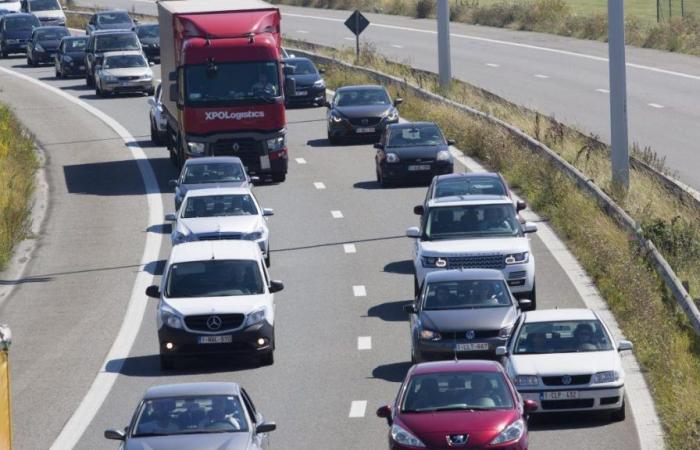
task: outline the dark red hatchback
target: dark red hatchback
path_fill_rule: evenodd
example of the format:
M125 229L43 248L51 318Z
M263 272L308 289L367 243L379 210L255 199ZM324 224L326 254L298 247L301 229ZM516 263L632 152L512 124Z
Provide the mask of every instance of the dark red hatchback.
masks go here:
M483 449L524 450L528 449L527 413L538 408L534 402L522 400L499 363L491 361L448 361L417 364L410 369L400 389L393 406L383 406L377 410L377 416L387 419L390 426L389 450L441 449Z

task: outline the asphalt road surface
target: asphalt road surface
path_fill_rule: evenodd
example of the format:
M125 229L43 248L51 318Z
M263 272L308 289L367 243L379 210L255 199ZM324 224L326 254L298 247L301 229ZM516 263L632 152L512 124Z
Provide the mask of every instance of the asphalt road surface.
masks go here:
M125 426L146 387L163 383L212 380L237 381L246 387L267 419L277 421L279 429L272 434L273 449L385 449L387 424L373 415L376 407L392 401L409 363L409 326L402 308L412 296L410 241L403 236L405 228L418 222L411 209L424 198L425 186L381 190L374 181L373 150L369 145L330 147L325 140L325 110L316 108L289 111L290 174L286 183L255 187L262 205L276 209L271 221L272 278L284 280L286 289L277 296L277 352L274 366L259 368L245 362L201 361L167 374L159 370L154 301L143 297L147 310L131 352L118 371L117 381L78 445L78 449L117 448L101 436L105 428ZM76 106L20 80L2 74L0 100L13 106L47 151L50 189L50 210L39 239L39 246L24 276L9 298L0 305L0 316L14 331L13 361L15 445L17 449L48 448L88 390L120 326L137 272L142 269L159 275L162 260L139 267L148 222L144 188L135 163L114 132ZM146 97L98 99L82 80L53 80L53 67L27 68L22 57L0 61L1 65L45 81L87 102L118 121L141 142L160 185L165 213L171 211L173 199L166 182L177 174L169 164L165 149L149 146ZM613 424L595 417L558 417L534 422L531 431L532 449L635 449L640 447L630 410L626 422ZM584 306L570 280L535 235L532 242L537 261L539 308ZM371 349L358 350L358 337L371 337ZM165 234L159 260L166 259L170 243ZM353 286L365 286L366 296L355 296ZM359 417L349 417L353 402L360 411ZM354 243L356 252L347 254L343 244ZM116 361L107 365L107 372L120 365ZM341 211L343 218L334 218L330 211ZM150 231L170 232L166 225ZM326 189L318 189L313 183L322 182Z

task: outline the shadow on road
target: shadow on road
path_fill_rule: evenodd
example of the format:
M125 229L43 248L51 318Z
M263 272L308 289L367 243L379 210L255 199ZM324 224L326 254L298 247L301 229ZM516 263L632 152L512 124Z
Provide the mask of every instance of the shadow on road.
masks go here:
M388 302L373 306L368 311L366 317L375 317L385 321L392 322L408 321L408 315L403 309L405 305L411 304L414 300L403 300L405 301Z
M410 260L404 260L402 261L398 261L392 262L384 266L383 271L387 273L402 274L413 274L414 272L413 262Z
M381 185L376 181L372 180L370 181L363 181L357 182L353 184L353 188L359 189L372 190L377 190L382 189Z
M172 233L172 224L170 223L165 223L161 224L149 226L147 229L147 232L151 232L160 234L164 234L168 235Z
M137 162L133 160L115 161L64 166L64 175L69 193L90 195L109 196L144 195L146 193ZM176 172L168 158L148 159L158 181L158 193L169 193L173 190L168 185L168 180L176 176Z
M579 413L573 413L551 412L553 413L531 415L528 421L528 426L530 431L542 431L565 430L591 428L607 426L611 425L611 420L603 413ZM631 414L628 408L627 414Z
M400 362L377 366L372 372L372 377L375 378L391 382L402 382L408 370L411 366L411 362ZM388 401L392 399L385 399Z
M106 367L106 371L110 373L117 373L125 376L136 377L152 377L175 376L189 374L208 374L255 369L259 367L257 360L251 358L234 361L226 361L219 357L205 358L183 358L176 361L175 370L162 371L160 367L159 355L144 355L112 360L107 363Z

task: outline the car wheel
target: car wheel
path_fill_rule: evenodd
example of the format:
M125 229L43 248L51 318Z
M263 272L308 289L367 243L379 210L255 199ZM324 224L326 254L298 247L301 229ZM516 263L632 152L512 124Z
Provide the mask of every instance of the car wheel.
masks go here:
M259 361L261 366L270 366L274 364L274 351L271 351L267 353L260 356L260 361Z
M283 182L286 180L286 173L273 173L272 175L272 179L273 181L278 183Z
M99 84L95 84L95 94L99 97L104 97L104 93L100 88Z
M385 188L390 187L391 183L387 180L381 172L380 173L380 184L382 188Z
M160 366L162 370L173 370L175 365L174 357L170 355L166 355L160 354Z
M29 56L27 54L27 57L26 62L27 66L31 66L33 65Z
M411 346L411 363L413 364L417 364L421 362L419 357L416 354L415 349L413 343Z
M530 292L528 297L531 301L531 306L530 304L529 310L535 310L536 308L536 282L533 282L533 288Z
M151 141L156 145L162 145L162 139L161 139L156 126L152 119L151 121L150 131L151 137Z
M174 149L169 149L169 158L171 163L176 167L178 167L178 164L176 150Z
M615 422L621 422L625 420L626 414L626 410L625 401L623 400L621 408L612 412L610 415L610 419Z

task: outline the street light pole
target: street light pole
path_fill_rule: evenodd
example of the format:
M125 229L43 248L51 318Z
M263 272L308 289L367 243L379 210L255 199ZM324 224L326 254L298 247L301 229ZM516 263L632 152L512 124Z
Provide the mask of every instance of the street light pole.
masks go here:
M449 21L450 15L449 0L438 0L438 8L437 12L438 18L438 44L439 80L440 88L444 90L448 89L451 81L451 65L450 44Z
M628 134L626 79L624 16L624 0L608 0L609 44L610 117L611 121L612 173L613 184L618 188L627 191L629 187L629 157Z

